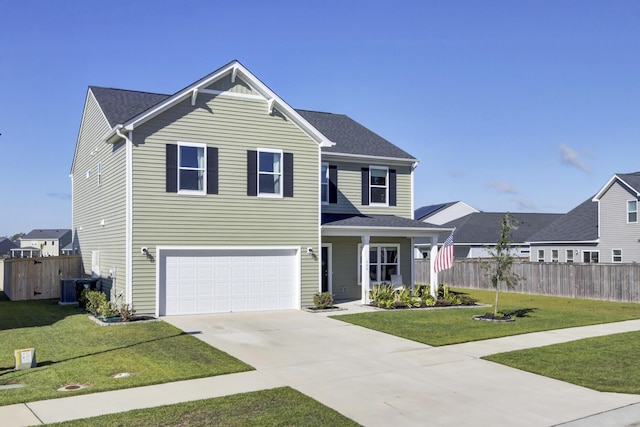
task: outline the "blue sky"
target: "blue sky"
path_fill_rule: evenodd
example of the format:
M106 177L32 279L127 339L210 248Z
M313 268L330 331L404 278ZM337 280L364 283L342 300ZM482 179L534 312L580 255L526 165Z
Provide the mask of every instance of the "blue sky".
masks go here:
M415 207L460 199L483 211L566 212L597 192L613 174L639 171L640 119L640 1L427 1L358 1L354 0L292 1L34 1L0 1L0 237L37 228L71 228L70 168L88 85L94 85L171 94L236 58L293 107L348 115L421 160L415 175Z

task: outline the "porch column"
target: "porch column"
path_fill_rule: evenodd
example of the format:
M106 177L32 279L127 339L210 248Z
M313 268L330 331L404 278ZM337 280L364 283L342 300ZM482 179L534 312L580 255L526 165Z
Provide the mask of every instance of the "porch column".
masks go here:
M362 238L361 265L361 275L362 297L362 304L369 304L370 300L369 298L370 278L370 256L370 235L363 235Z
M437 298L438 286L438 273L435 272L435 263L438 253L438 236L432 236L431 239L430 262L430 289L432 298Z

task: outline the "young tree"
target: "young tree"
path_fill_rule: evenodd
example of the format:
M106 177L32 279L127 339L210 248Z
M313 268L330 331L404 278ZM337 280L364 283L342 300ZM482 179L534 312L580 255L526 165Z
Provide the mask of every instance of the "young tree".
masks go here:
M507 288L514 288L522 278L513 272L512 269L514 258L511 253L512 249L511 234L517 227L517 223L507 214L503 216L501 227L500 236L494 247L487 248L491 259L482 266L496 291L494 310L494 316L498 315L499 292L501 283L505 284Z

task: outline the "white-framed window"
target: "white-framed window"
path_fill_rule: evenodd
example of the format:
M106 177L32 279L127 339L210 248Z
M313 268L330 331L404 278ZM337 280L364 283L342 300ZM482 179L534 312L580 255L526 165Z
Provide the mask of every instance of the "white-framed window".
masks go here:
M559 260L559 251L556 249L552 249L551 252L551 262L558 262Z
M102 170L101 166L101 162L98 162L97 167L97 174L98 186L102 185L101 184L101 174Z
M569 263L573 263L574 261L574 254L573 250L569 249L567 249L566 252L566 262Z
M595 250L597 251L583 251L583 262L586 263L599 263L599 251Z
M370 205L376 206L389 206L389 182L388 177L389 171L388 167L376 166L370 166L369 171L370 171L369 180L369 195Z
M369 274L371 283L383 283L381 282L391 283L391 275L400 275L400 245L394 244L369 244ZM361 258L362 244L358 245L358 283L361 283Z
M206 194L206 145L204 144L179 142L178 145L178 193L202 194Z
M283 166L282 157L283 153L281 150L259 149L258 152L258 195L265 197L282 197L282 182Z
M638 221L638 204L637 200L629 200L631 201L627 201L627 222L630 223L637 223Z
M544 262L544 258L545 256L544 252L546 252L542 249L539 249L537 253L538 255L538 262Z
M613 249L612 252L612 261L615 263L622 263L622 249Z
M320 190L322 204L329 204L329 164L322 161L321 166L321 173L320 180L321 192Z

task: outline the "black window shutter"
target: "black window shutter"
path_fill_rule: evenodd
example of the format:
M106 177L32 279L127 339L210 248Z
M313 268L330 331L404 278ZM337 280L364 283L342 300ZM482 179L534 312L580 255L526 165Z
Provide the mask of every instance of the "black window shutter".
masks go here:
M214 147L207 147L207 194L218 194L218 148Z
M361 168L362 182L362 205L367 206L365 205L369 205L369 168Z
M177 148L178 148L176 144L166 144L166 192L170 192L177 193L178 178L177 155Z
M337 165L329 165L329 186L328 190L329 194L329 204L333 204L337 203L337 192L338 184Z
M396 174L396 170L394 169L389 169L389 205L392 206L396 206L397 204L397 195L396 186L397 188L396 181L397 181Z
M257 151L251 150L247 150L247 196L257 196Z
M293 159L294 157L293 153L289 153L285 152L283 155L283 197L293 197L294 193L294 163Z

